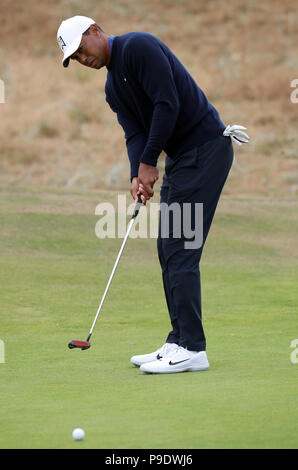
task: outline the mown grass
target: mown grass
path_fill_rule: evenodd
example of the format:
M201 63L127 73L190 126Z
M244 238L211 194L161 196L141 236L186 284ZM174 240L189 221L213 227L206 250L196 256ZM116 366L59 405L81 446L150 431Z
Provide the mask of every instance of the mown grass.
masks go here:
M241 200L225 197L220 204L206 245L201 264L204 322L207 339L207 351L211 367L208 372L156 376L143 374L129 363L132 354L150 351L158 347L166 337L169 327L154 239L129 239L92 338L92 347L89 351L69 350L66 345L72 338L85 339L90 327L121 243L118 238L99 240L93 231L98 217L93 214L98 202L114 200L114 193L24 190L1 189L1 203L0 338L5 342L5 363L0 364L1 388L1 448L253 448L297 448L297 400L298 364L290 363L291 341L298 337L297 323L298 281L296 237L298 220L297 202L293 201ZM74 442L70 434L75 427L85 428L86 436L83 442Z

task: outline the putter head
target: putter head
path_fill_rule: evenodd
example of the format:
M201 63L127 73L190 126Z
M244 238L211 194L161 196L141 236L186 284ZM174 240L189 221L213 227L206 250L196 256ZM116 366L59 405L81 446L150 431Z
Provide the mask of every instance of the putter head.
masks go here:
M88 349L92 346L91 345L88 341L86 341L73 340L68 343L68 347L71 349L76 348L80 348L78 349L84 350Z

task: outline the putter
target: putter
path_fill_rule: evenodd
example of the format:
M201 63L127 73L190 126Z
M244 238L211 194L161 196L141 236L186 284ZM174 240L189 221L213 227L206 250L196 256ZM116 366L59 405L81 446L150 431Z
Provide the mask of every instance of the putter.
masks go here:
M122 244L111 274L99 306L95 317L87 338L86 341L77 340L73 340L68 343L68 347L71 349L78 348L82 350L89 349L91 347L90 340L92 333L100 312L111 283L113 277L125 245L134 222L134 221L138 214L142 204L141 195L139 195L138 200L135 207L134 212L130 221Z

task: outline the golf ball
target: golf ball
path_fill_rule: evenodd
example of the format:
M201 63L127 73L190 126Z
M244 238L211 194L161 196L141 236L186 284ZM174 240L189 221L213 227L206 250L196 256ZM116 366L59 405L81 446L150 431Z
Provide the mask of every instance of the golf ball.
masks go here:
M85 433L83 429L79 428L75 428L72 433L72 436L74 440L83 440L85 436Z

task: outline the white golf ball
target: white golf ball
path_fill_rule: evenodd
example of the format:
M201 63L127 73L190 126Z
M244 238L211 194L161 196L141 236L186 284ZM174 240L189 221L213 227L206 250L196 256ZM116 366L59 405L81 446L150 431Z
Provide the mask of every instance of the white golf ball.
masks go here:
M74 440L83 440L85 436L85 433L83 429L79 428L75 428L72 433L72 436Z

